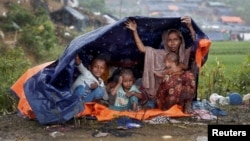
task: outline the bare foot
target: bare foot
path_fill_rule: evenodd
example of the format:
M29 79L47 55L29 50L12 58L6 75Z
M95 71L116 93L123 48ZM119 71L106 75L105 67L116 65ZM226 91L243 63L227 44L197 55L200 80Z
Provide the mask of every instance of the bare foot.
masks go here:
M185 109L184 112L186 114L192 114L193 112L193 110L191 109Z
M193 102L186 102L184 106L184 113L188 114L192 114L193 110L192 111L191 104Z

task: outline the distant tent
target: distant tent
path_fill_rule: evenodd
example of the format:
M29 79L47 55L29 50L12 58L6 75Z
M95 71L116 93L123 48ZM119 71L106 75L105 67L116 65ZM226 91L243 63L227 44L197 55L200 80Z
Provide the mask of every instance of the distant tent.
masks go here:
M225 7L229 7L225 4L226 3L220 2L209 1L208 3L207 1L207 6L211 7L215 7L213 8L218 7L223 7L221 8Z
M168 5L168 9L172 11L178 11L179 9L179 7L175 5Z
M50 14L52 21L56 22L54 23L59 23L68 26L75 26L77 30L81 31L85 28L88 21L89 20L87 16L83 15L82 13L71 7L67 6L64 7L58 10L51 13Z
M236 23L241 24L245 22L240 18L242 17L234 16L221 16L221 21L224 23Z
M29 118L38 120L40 124L62 123L71 119L76 115L82 112L83 107L78 98L72 95L70 88L74 79L74 71L75 73L74 60L75 57L78 53L83 61L84 65L88 66L92 58L98 55L105 55L110 58L110 63L116 66L126 58L130 58L132 61L136 61L135 72L137 69L138 77L142 76L144 55L137 50L131 31L126 28L124 22L129 18L136 20L138 27L138 32L145 45L157 48L162 48L161 43L161 35L163 31L172 28L176 28L180 30L184 36L187 47L194 43L191 38L190 33L185 24L180 23L180 17L170 18L134 17L126 17L113 24L107 25L88 33L79 36L72 40L64 52L59 59L51 63L46 64L41 67L36 67L34 72L32 68L29 70L30 74L26 73L10 89L20 98L19 102L18 109L23 115ZM195 60L197 67L197 73L199 73L199 67L203 65L207 60L210 41L208 37L200 29L195 22L192 23L197 34L198 39L195 43L195 47L191 54L190 60ZM23 106L20 102L24 102L30 106ZM175 114L166 112L172 116Z

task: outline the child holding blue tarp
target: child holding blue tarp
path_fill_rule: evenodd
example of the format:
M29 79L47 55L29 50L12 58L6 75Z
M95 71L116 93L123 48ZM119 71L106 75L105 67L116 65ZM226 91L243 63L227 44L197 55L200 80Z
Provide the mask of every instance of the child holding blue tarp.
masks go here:
M88 69L82 64L81 60L78 55L77 55L75 59L76 66L81 74L79 75L73 84L72 88L73 94L79 96L80 100L84 102L89 102L101 99L108 100L108 96L106 91L104 83L101 77L104 73L107 66L107 63L105 59L100 57L95 58L92 62L89 69Z

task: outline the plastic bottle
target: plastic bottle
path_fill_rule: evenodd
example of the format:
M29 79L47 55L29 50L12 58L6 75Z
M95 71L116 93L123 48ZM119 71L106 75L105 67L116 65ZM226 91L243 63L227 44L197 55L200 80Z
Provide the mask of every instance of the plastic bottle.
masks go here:
M127 123L126 126L128 129L135 128L140 128L142 126L140 124L136 123Z

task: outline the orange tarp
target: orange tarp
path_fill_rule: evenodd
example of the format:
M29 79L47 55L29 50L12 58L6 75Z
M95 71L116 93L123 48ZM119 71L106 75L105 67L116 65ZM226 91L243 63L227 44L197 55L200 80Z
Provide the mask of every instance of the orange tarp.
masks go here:
M55 61L51 61L34 67L29 69L13 84L11 88L19 98L18 107L19 111L25 116L30 117L28 118L34 119L35 117L34 113L33 113L31 108L26 98L23 87L24 87L24 84L28 79L41 70L45 67L53 63Z
M78 114L78 117L87 116L87 115L96 116L97 120L100 121L106 121L111 120L120 116L125 116L136 119L140 120L144 120L152 118L158 116L177 117L186 117L191 115L187 114L186 114L182 112L182 110L181 106L175 105L170 108L170 109L163 111L159 109L151 109L143 110L143 109L136 112L130 111L118 111L112 110L105 106L94 102L87 102L89 103L85 103L85 110Z
M201 67L202 63L202 62L204 58L208 52L210 48L211 44L211 40L207 39L201 39L198 44L198 47L196 51L196 63L199 68Z

